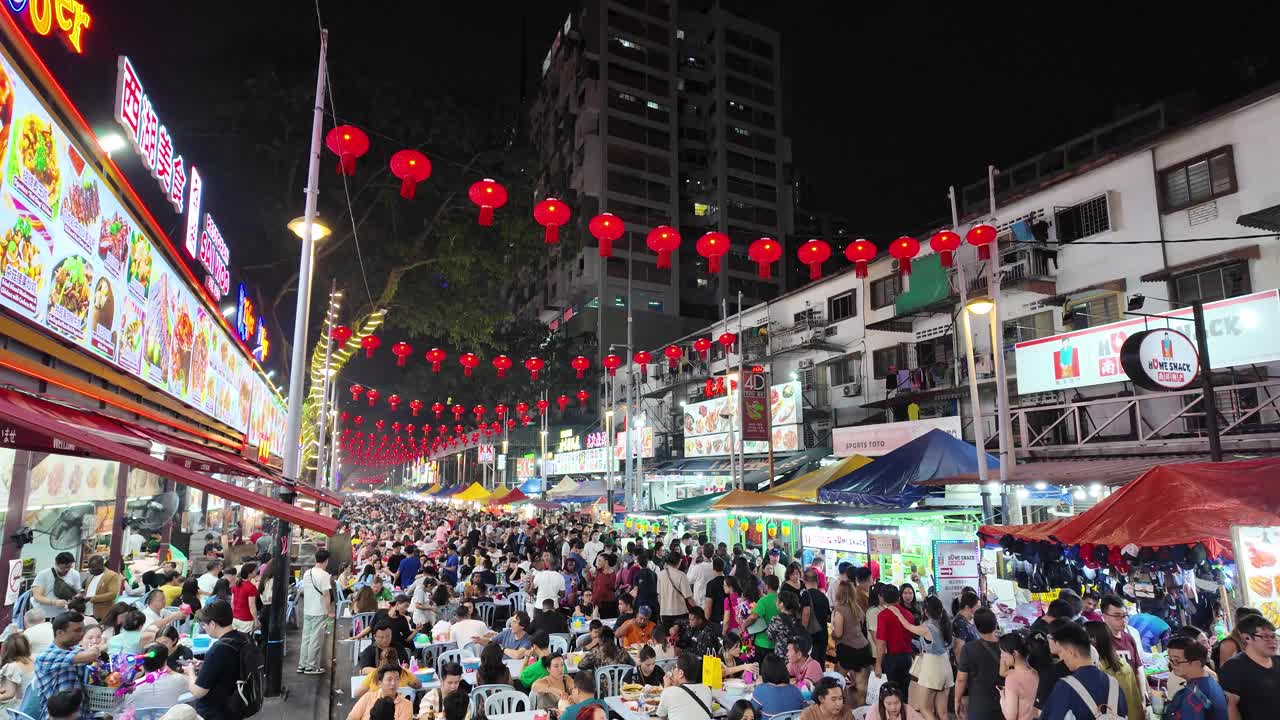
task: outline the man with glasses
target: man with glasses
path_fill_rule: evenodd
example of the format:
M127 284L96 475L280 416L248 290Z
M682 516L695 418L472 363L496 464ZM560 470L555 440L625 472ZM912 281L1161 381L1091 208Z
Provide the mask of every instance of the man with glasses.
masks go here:
M1108 594L1102 598L1101 607L1104 620L1111 633L1116 653L1132 667L1136 677L1144 677L1138 645L1133 634L1129 632L1128 620L1129 615L1123 600L1116 595Z
M1182 687L1171 694L1164 716L1176 720L1229 720L1228 705L1225 695L1217 680L1210 676L1206 664L1209 651L1193 637L1181 635L1170 639L1168 647L1168 662L1172 675L1183 681Z
M1260 720L1264 718L1275 718L1280 711L1280 665L1274 660L1278 649L1275 626L1263 616L1251 615L1239 621L1236 629L1244 641L1244 651L1224 663L1219 672L1221 685L1227 696L1231 720Z

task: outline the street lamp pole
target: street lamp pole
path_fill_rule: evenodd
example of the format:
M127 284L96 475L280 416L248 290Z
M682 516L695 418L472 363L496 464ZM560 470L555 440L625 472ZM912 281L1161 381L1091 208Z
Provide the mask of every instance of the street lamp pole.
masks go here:
M304 215L302 225L300 259L290 372L286 436L283 444L284 478L293 483L300 483L300 443L304 384L306 377L306 351L312 271L314 230L318 199L318 183L321 143L324 120L324 92L326 85L327 30L320 29L320 44ZM283 601L288 596L288 581L292 575L289 560L290 524L278 517L273 542L273 596L282 600L271 605L265 662L266 670L265 696L279 696L283 690L283 675L286 605ZM294 502L297 492L286 486L280 490L280 499L290 504Z
M968 375L968 383L972 410L974 443L977 449L977 463L984 522L992 522L994 513L989 483L989 474L985 456L985 428L982 422L980 394L977 382L973 343L969 317L967 280L962 262L955 262L955 269L963 319L964 342ZM953 232L958 232L958 214L954 186L950 186L948 193L950 202Z
M989 295L993 304L991 314L993 367L996 381L999 451L999 473L1005 524L1018 524L1022 522L1021 504L1016 495L1010 493L1008 484L1010 468L1017 462L1012 455L1011 424L1008 391L1008 382L1006 377L1000 317L1000 275L997 269L1000 258L998 237L991 242L991 259L987 265ZM996 216L996 202L994 186L996 171L995 165L988 165L988 181L990 216L994 224Z

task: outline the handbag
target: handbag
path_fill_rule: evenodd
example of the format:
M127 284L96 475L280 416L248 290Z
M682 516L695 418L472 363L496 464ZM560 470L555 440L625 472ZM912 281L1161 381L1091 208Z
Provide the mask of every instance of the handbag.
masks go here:
M873 671L869 676L868 681L866 697L866 703L871 706L877 706L878 704L881 687L888 681L887 674L878 674Z
M713 717L713 713L701 699L693 691L689 689L687 685L682 684L678 686L691 696L704 712L706 712L709 720Z
M689 596L685 594L679 589L671 578L668 566L664 571L664 573L674 589L679 593L684 601L687 611L697 607L698 607Z

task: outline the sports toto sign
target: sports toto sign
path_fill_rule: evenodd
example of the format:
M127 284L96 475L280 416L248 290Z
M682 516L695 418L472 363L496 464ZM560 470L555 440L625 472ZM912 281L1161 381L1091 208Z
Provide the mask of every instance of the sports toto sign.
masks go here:
M1186 336L1174 330L1159 329L1140 332L1128 337L1121 350L1121 361L1126 374L1138 386L1154 390L1179 390L1188 386L1196 379L1199 369L1199 356L1193 342Z

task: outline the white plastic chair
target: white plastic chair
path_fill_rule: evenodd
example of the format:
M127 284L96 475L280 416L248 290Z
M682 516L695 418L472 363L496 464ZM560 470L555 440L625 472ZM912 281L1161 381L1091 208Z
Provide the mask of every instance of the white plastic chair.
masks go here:
M457 650L458 648L455 642L442 642L429 644L420 651L420 664L425 667L435 668L437 660L441 654L450 650Z
M411 701L415 700L415 694L416 692L414 688L407 686L401 686L397 688L397 693Z
M354 615L352 619L351 634L353 638L374 622L375 613L369 613L361 613ZM353 666L357 664L360 652L372 642L372 636L367 636L359 640L354 640L351 642L352 650L352 662Z
M484 711L486 717L528 711L531 707L531 702L529 696L522 692L514 690L505 690L492 694L484 700Z
M770 717L770 720L798 720L798 719L802 711L792 711L779 713Z
M513 613L526 611L527 603L531 600L530 596L522 591L520 591L513 594L509 597Z
M630 665L617 664L604 666L596 669L595 674L597 697L611 697L621 695L621 687L633 669Z
M488 684L476 686L472 692L471 698L472 718L480 715L484 709L484 704L488 697L504 691L514 691L515 687L505 684Z
M482 602L476 604L476 609L480 619L491 629L493 629L493 625L496 614L496 605L492 602Z
M833 671L828 671L823 673L823 677L835 679L838 683L840 688L845 689L847 681L846 678L842 673Z
M456 648L440 653L435 662L435 670L437 678L443 682L443 669L444 665L450 662L461 664L462 660L462 651Z
M163 707L148 707L146 708L139 708L134 710L134 716L135 720L157 720L165 714L169 708Z
M563 654L568 654L570 645L568 638L561 634L553 634L549 636L549 649L553 652L559 652Z

